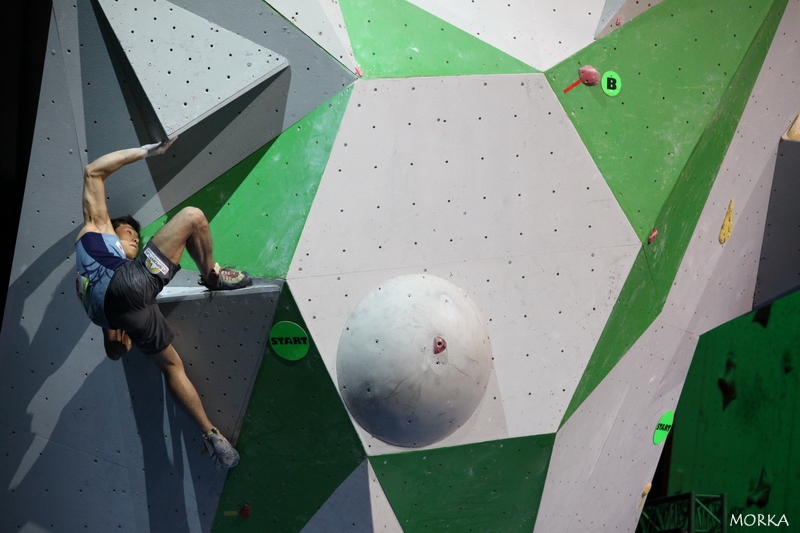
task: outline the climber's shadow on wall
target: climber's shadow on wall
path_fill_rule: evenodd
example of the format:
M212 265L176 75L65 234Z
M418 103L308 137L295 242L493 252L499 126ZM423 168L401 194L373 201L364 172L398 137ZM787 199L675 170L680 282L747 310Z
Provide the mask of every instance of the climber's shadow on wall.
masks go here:
M107 449L102 436L80 431L62 433L57 426L61 414L83 390L84 381L102 359L83 353L75 353L75 349L86 331L88 318L75 322L76 313L82 313L82 307L75 295L75 280L74 267L64 268L65 257L69 257L77 234L77 228L60 239L41 254L10 284L5 308L6 316L3 326L3 345L0 355L3 371L0 375L0 386L4 392L4 416L20 427L29 427L32 435L40 438L30 442L26 453L14 467L15 472L3 471L0 475L8 473L12 488L19 486L42 455L50 437L79 449L92 443L97 448ZM41 290L42 286L49 287L52 282L52 290ZM61 278L52 275L61 271Z
M4 313L10 318L2 324L5 329L17 328L15 333L4 332L4 337L11 339L0 353L0 360L5 364L19 365L19 373L6 371L5 376L11 378L26 373L36 378L23 381L15 379L15 390L28 389L32 396L51 375L62 366L85 331L85 328L75 327L73 322L76 311L83 310L75 295L75 277L74 268L69 268L57 285L52 294L43 295L44 309L40 322L44 327L27 326L25 309L30 307L30 299L52 274L63 267L64 259L73 251L78 230L75 229L60 239L24 268L21 274L10 284ZM53 331L58 331L58 343L52 343ZM30 357L29 353L46 354L35 359ZM31 338L28 331L36 331ZM35 363L36 368L25 368Z
M146 509L150 531L168 531L177 533L196 531L198 526L204 531L210 530L227 471L216 469L205 449L201 432L190 418L174 400L166 389L161 372L156 365L134 347L122 360L137 431L129 433L136 442L129 443L129 448L141 445L142 465L130 465L132 486L138 482L133 478L141 472L147 504Z

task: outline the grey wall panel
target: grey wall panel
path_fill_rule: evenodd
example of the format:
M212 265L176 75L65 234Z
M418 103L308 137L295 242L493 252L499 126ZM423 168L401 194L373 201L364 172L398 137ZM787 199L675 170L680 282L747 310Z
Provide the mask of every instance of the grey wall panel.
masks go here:
M74 123L79 146L86 146L86 137L85 124L83 118L84 114L83 93L81 71L81 55L80 36L78 30L78 6L73 0L53 0L53 8L64 65L65 75L65 85L72 103L72 110L74 118ZM79 153L83 165L88 163L86 152L82 149ZM48 53L52 53L51 49Z
M112 370L104 360L99 329L90 325L74 293L74 239L81 223L80 198L81 159L73 109L66 83L65 50L58 38L58 28L52 20L30 165L0 342L0 386L4 407L0 416L3 424L2 505L5 523L45 529L134 531L129 489ZM117 514L96 512L97 505L120 510Z
M108 48L90 0L77 1L78 21L78 31L80 38L80 75L84 108L82 119L85 125L86 145L80 148L86 150L86 160L91 161L106 153L151 142L145 134L136 105L125 78L119 78L115 62ZM113 216L136 212L146 199L155 195L159 187L168 180L168 176L151 176L153 164L148 161L122 168L106 182L109 213ZM82 169L70 177L80 194ZM52 155L46 152L38 156L47 159ZM73 208L80 209L80 199Z
M368 463L365 459L339 487L331 496L308 523L302 528L301 533L322 533L333 531L370 533L374 531L373 526L369 480Z
M595 36L596 39L602 30L607 26L614 28L616 20L617 13L626 1L627 0L605 0L605 4L599 21Z
M35 465L21 484L9 488L9 482L22 458L25 449L41 447L34 441L42 439L22 430L0 424L0 508L3 512L2 531L113 531L137 533L131 502L132 493L127 482L126 470L124 466L66 446L48 443Z
M127 209L146 223L154 220L220 175L353 82L356 77L309 38L290 24L261 0L202 2L180 0L174 3L259 45L274 51L289 60L290 67L184 133L171 149L167 158L147 160L159 191L158 196L147 195Z
M788 4L732 140L700 217L667 300L661 319L671 324L701 334L752 309L770 198L779 140L800 110L800 73L795 66L800 47L797 38L797 30L800 26L800 0L790 0ZM724 244L719 243L719 233L731 198L736 201L731 238ZM785 253L793 248L786 246L789 240L779 240L778 246Z
M698 338L692 334L664 323L659 319L654 322L636 343L558 432L535 531L586 531L635 530L639 515L643 489L651 480L664 446L653 444L653 433L660 417L665 411L676 407Z
M165 0L143 3L130 0L97 0L116 37L162 128L161 140L179 135L210 114L288 66L288 61L280 56Z
M754 307L760 307L792 292L800 287L800 244L800 141L791 140L784 135L779 142L763 239L754 300Z
M0 425L24 437L4 445L2 479L9 491L3 493L3 509L14 504L14 520L33 529L43 528L70 531L163 531L166 524L172 531L209 530L226 473L215 471L209 458L200 454L204 447L198 430L164 390L161 372L145 358L131 354L117 364L105 358L100 328L91 325L75 295L74 241L82 222L81 201L83 163L105 152L142 143L126 86L118 77L90 2L82 0L70 5L58 2L51 25L29 171L0 342L0 390L4 402ZM174 172L163 160L160 168L150 160L126 167L108 181L112 214L137 211ZM214 140L213 119L195 127ZM68 495L41 485L43 479L70 490ZM239 115L228 106L216 116ZM124 503L117 502L118 494L124 494Z
M663 310L662 320L699 334L737 316L750 311L754 289L767 203L774 165L775 155L766 153L767 160L758 156L759 145L742 146L745 135L733 141L741 146L734 152L730 152L707 201ZM731 199L735 199L734 206L733 231L729 240L724 245L719 243L719 233ZM748 161L747 155L752 155L755 161Z
M604 394L598 395L589 403L585 401L575 414L581 411L591 425L587 427L567 424L557 432L544 492L540 504L537 522L537 531L565 531L567 525L576 512L574 502L578 500L586 489L585 482L596 466L628 391L629 383L611 378L610 383L605 385Z
M331 2L324 0L271 0L269 4L316 42L338 61L344 65L352 72L357 71L350 41L338 2Z
M235 444L238 436L252 389L266 346L267 335L271 326L283 282L257 279L251 287L234 291L212 292L205 290L201 293L187 296L179 294L181 286L195 292L197 287L197 273L182 272L170 283L171 293L159 295L159 304L176 335L173 345L183 359L189 377L200 395L210 420Z
M296 31L294 47L309 64L300 75L287 70L261 83L183 133L167 155L122 170L109 181L109 208L113 214L133 213L145 225L184 200L280 133L284 129L353 81L354 77L330 57L317 57L319 50L313 42ZM90 0L79 0L75 5L80 54L80 78L86 139L84 163L111 151L153 141L137 106L135 93L120 63L109 49L118 44L114 35L104 35ZM253 26L259 15L248 10L238 2L235 7L221 3L221 12L252 29L251 33L263 41L265 36L260 26ZM269 10L263 2L254 2L258 10ZM309 83L299 86L295 83L299 77ZM63 17L66 26L72 15ZM242 8L245 12L235 16Z
M198 429L165 388L161 372L135 348L115 367L121 426L131 487L135 494L134 505L138 531L209 531L211 526L227 472L214 470ZM253 287L231 292L211 294L196 284L197 274L182 270L159 298L160 305L176 333L174 345L184 361L188 375L198 391L209 417L232 441L236 440L265 347L265 342L280 291L281 282L273 283L256 280Z
M110 212L114 215L133 213L143 224L147 224L191 195L280 133L289 72L261 84L253 90L236 99L183 134L166 155L150 159L122 169L107 182ZM139 112L136 96L113 49L118 43L113 35L104 34L90 0L80 0L77 4L81 54L81 72L88 161L109 152L154 141L147 132L145 120Z
M372 466L368 461L369 484L371 499L371 507L373 522L373 531L381 531L387 533L402 533L403 530L387 498Z
M124 442L127 473L131 489L137 532L184 531L209 531L227 474L226 470L217 471L204 451L204 444L199 429L174 400L166 389L159 369L135 349L115 365L115 380L120 407L121 434Z
M289 23L266 3L260 0L201 2L190 0L176 0L174 3L277 53L289 60L292 76L283 129L287 128L324 102L352 83L357 78L303 33Z
M59 443L109 461L121 462L122 444L112 370L102 351L102 340L99 329L93 327L77 342L69 337L77 332L67 323L78 311L61 309L63 318L60 324L48 313L44 317L51 320L52 329L44 326L28 345L23 335L20 342L8 343L12 353L3 359L0 389L8 406L2 413L2 423L31 432L38 437L34 446L25 451L24 459L14 477L14 484L22 483L43 449L50 442ZM54 331L58 327L63 327L66 332ZM64 342L65 346L59 346L58 341Z
M108 183L109 207L112 214L134 213L145 225L185 199L267 142L315 107L350 83L355 78L329 57L319 56L317 45L298 32L289 32L290 49L309 64L297 75L287 71L262 83L252 91L238 98L183 134L167 155L120 170ZM124 73L108 50L108 40L103 35L90 0L80 0L72 4L58 3L59 31L68 41L49 49L59 48L68 58L66 78L54 86L55 102L65 101L68 93L74 105L69 113L79 118L70 135L78 137L78 144L60 151L78 155L74 170L69 170L68 159L59 157L59 150L48 150L49 157L60 162L59 176L80 178L82 165L106 152L151 142ZM261 27L255 24L259 12L269 9L261 2L249 3L251 11L232 16L237 10L223 5L221 11L228 18L234 17L236 24L244 24L262 41L265 36ZM64 132L48 136L51 141L64 142ZM68 203L67 197L56 193L52 197ZM291 112L287 113L287 100L291 100ZM33 157L34 165L42 163ZM299 76L301 85L294 84ZM251 13L254 5L258 12Z
M474 0L467 2L456 0L410 0L414 4L516 58L542 71L546 70L572 55L592 42L604 5L604 0L540 0L536 2L511 2L499 3L487 0Z
M158 195L137 198L133 209L129 209L140 221L151 222L186 199L281 133L292 73L287 69L222 108L181 135L164 157L147 159L148 169L158 187Z
M578 513L573 522L574 531L586 531L593 524L601 523L603 531L613 526L634 531L641 511L644 489L652 481L664 444L653 444L653 435L658 421L667 410L675 410L690 363L699 337L657 321L650 329L648 342L620 368L620 374L625 375L631 385L601 455L601 459L587 480L587 488L575 505Z
M37 268L37 281L46 278L71 252L78 229L82 224L81 199L81 183L82 168L70 98L65 89L65 73L63 57L55 23L51 22L50 32L37 116L37 122L31 149L32 156L29 164L26 188L10 280L13 285L21 274L35 264ZM24 283L34 289L39 283L31 283L30 279ZM46 152L49 158L35 157ZM15 296L10 291L9 301ZM64 236L71 231L71 238Z
M662 1L663 0L606 0L606 9L616 7L615 12L607 17L605 11L597 29L596 38L598 39L618 28ZM616 24L619 19L619 26Z
M115 419L115 404L102 401L110 395L104 376L106 372L97 328L91 328L75 295L74 267L74 240L82 221L80 207L80 183L81 167L70 99L64 88L65 70L56 24L52 22L31 160L0 341L0 388L8 404L0 415L2 423L32 432L41 438L40 443L50 439L112 461L120 447ZM35 459L36 453L32 447L28 452Z
M364 461L340 486L311 519L300 532L305 533L349 532L356 533L402 533L403 531L369 461Z

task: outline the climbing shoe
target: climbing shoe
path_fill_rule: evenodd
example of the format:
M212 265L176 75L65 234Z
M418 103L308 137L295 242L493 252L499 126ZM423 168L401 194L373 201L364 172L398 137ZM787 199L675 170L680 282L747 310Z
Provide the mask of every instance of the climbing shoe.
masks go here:
M200 284L204 285L212 290L234 290L252 285L252 280L248 273L243 271L234 269L229 267L221 267L217 262L207 281L200 280Z
M236 450L224 436L220 434L216 428L214 428L204 435L205 446L209 453L211 458L214 462L217 470L224 468L231 468L237 465L240 459L239 454Z

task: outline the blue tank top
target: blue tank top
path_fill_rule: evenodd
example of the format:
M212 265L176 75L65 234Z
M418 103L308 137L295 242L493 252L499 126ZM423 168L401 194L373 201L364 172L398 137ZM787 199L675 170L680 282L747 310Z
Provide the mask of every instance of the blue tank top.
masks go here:
M104 328L109 328L104 313L104 301L107 288L116 269L121 265L129 261L126 257L121 243L117 235L92 232L87 232L76 243L77 274L76 283L77 294L92 322Z

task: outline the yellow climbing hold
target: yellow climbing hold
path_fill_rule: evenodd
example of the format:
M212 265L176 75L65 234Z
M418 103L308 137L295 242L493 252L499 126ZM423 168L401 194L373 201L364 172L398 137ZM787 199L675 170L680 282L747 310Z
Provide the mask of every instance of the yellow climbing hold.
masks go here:
M786 138L790 140L796 140L794 141L800 140L800 115L798 115L793 124L789 129L786 134Z
M652 483L647 483L643 489L641 494L641 498L638 507L639 511L640 510L642 509L646 498L650 491L652 487Z
M719 240L720 244L725 244L728 240L730 238L733 226L734 200L735 199L731 199L719 234Z

